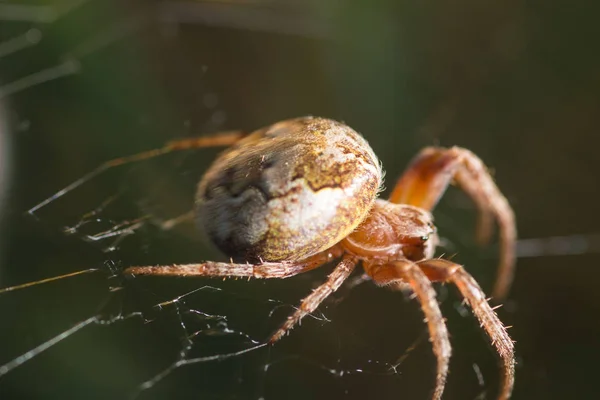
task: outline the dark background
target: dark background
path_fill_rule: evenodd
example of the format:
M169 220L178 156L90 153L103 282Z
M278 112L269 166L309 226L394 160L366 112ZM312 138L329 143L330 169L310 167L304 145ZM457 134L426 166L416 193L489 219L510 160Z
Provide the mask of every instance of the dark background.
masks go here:
M0 295L0 366L94 315L105 321L143 310L145 320L136 316L112 323L92 324L0 378L0 398L125 398L146 380L173 364L192 335L189 358L231 353L265 340L306 294L328 274L329 266L288 280L262 282L160 279L122 280L117 273L123 266L197 261L222 257L203 245L189 225L165 233L149 222L109 251L112 240L89 242L84 235L100 232L124 220L150 215L152 220L170 218L191 209L195 182L216 154L216 149L175 155L109 171L39 211L36 219L23 214L31 207L108 159L158 147L168 140L227 129L253 129L287 118L311 114L342 120L363 134L384 163L389 188L418 149L431 144L465 146L480 156L494 172L498 184L516 210L520 238L537 240L522 242L513 289L499 314L517 343L518 361L514 399L595 398L600 355L598 223L600 201L598 144L600 75L598 4L575 1L436 2L432 1L127 2L116 1L0 3L0 95L3 104L0 251L0 288L87 268L102 268L100 272ZM366 283L352 290L342 289L316 313L277 345L232 358L189 365L175 369L139 398L276 399L427 399L432 389L435 365L418 305L404 296ZM454 289L437 285L454 350L445 399L494 399L498 383L496 356L474 318L462 308ZM434 213L446 245L444 251L466 266L488 293L493 284L497 255L494 244L479 249L473 240L474 210L466 196L452 188ZM117 192L118 199L71 235L62 231ZM173 305L154 306L206 285L211 285ZM389 366L403 359L394 372Z

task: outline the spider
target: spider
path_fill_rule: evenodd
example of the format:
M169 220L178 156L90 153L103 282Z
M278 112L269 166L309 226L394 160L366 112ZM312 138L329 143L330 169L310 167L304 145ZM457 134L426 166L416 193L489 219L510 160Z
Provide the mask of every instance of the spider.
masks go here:
M378 199L383 177L381 164L365 139L347 125L325 118L303 117L279 122L249 134L232 132L171 142L162 148L109 161L30 210L31 213L108 168L178 150L217 146L230 146L214 162L200 181L195 199L195 217L199 228L231 261L173 265L128 267L124 272L127 276L151 275L174 276L273 278L287 278L316 268L333 260L339 261L326 281L303 300L298 308L268 340L272 344L279 340L342 285L360 262L367 277L380 286L412 290L424 313L437 363L436 379L432 399L437 400L442 396L447 378L451 348L448 332L431 282L448 282L455 285L490 338L501 360L503 376L498 399L507 399L511 396L514 380L514 357L513 342L476 281L461 265L433 256L438 240L431 211L451 182L455 182L474 200L479 212L478 238L483 241L490 237L494 217L500 230L500 266L493 294L498 298L505 296L512 280L516 231L513 211L478 157L467 149L428 147L420 152L397 182L388 200Z

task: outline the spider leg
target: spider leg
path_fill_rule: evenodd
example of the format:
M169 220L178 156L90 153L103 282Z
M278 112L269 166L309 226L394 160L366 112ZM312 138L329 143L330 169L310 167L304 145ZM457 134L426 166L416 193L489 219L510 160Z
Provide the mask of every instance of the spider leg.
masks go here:
M505 328L488 302L483 291L475 280L461 265L442 259L433 259L422 261L417 263L431 281L437 281L450 282L456 285L462 295L470 306L481 325L486 331L502 360L503 366L503 381L498 399L503 400L508 399L511 395L514 383L514 370L515 366L514 351L514 345Z
M356 266L357 261L351 256L345 256L328 277L326 281L318 287L309 295L303 299L299 307L294 313L290 315L281 327L273 334L269 340L271 344L282 338L288 332L304 317L312 312L330 295L337 290L353 271Z
M494 216L499 226L500 236L500 260L498 274L493 292L493 296L497 298L505 297L513 279L515 259L516 225L513 212L508 202L497 187L482 161L474 154L468 150L458 147L446 148L427 147L416 157L398 181L390 197L390 202L410 204L429 210L433 209L451 182L455 181L473 200L479 209L478 236L479 241L486 241L491 235L492 220L490 216Z
M157 221L161 229L167 231L173 229L174 227L183 223L187 223L193 221L194 217L194 212L191 210L187 212L178 216L167 220Z
M400 282L409 284L420 304L428 326L429 334L437 361L436 383L432 398L434 400L439 400L443 393L447 377L451 352L451 347L445 322L436 299L436 294L429 279L416 264L406 261L397 261L389 264L365 266L366 271L378 285L385 286L390 285L397 286Z
M110 160L103 163L90 172L70 184L28 210L28 214L33 215L40 209L97 176L110 168L134 162L145 160L176 151L191 149L228 146L235 143L245 135L240 131L228 131L208 136L204 136L192 138L187 138L168 142L166 145L160 148L146 151L131 155Z
M133 276L144 275L182 277L242 277L264 279L268 279L277 278L281 279L290 277L316 268L330 261L336 256L334 248L329 250L319 253L309 258L299 262L263 262L258 264L208 261L201 263L164 265L152 266L137 266L129 267L123 271L124 274Z

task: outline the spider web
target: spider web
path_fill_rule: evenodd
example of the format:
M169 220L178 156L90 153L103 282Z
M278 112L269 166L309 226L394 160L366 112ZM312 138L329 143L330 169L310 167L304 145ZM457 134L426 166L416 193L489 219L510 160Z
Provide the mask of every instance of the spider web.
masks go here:
M331 265L284 281L262 281L152 278L124 279L119 272L126 266L178 263L223 259L200 239L189 221L164 230L163 223L185 214L192 208L195 183L217 153L216 149L176 154L111 170L42 208L33 217L23 212L108 159L162 146L168 140L225 129L257 127L292 116L315 114L360 121L375 134L365 133L393 179L420 146L438 138L453 118L452 102L429 115L388 90L389 82L359 90L374 97L357 108L349 106L357 95L351 93L340 99L330 94L342 83L325 79L322 43L329 41L333 24L329 10L312 9L295 2L113 2L64 0L50 5L37 1L0 4L0 96L3 102L2 171L8 178L12 161L12 182L0 177L5 202L0 249L0 288L81 271L79 275L0 294L0 398L216 398L220 399L339 398L427 398L433 385L434 361L418 305L409 298L365 283L353 288L350 282L274 347L263 343L308 292L324 280ZM475 322L452 290L437 288L451 334L454 353L446 395L451 398L493 398L497 372L496 360ZM471 272L485 287L490 288L497 255L493 246L474 251L472 204L459 192L451 191L434 215L445 238L445 252L468 265L483 265ZM521 256L597 253L598 236L567 234L594 231L584 225L565 230L566 236L521 241ZM403 127L417 135L398 139L376 132L395 118L396 108L408 110ZM399 58L390 63L411 75ZM378 118L365 124L366 114L377 114ZM349 49L341 49L342 57L354 58ZM519 304L507 303L509 317ZM549 382L534 373L531 382Z

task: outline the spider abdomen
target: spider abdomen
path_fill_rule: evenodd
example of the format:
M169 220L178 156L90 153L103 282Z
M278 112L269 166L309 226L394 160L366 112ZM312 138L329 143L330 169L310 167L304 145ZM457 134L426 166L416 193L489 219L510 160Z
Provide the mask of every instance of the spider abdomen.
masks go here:
M303 259L331 247L349 234L365 219L376 198L382 179L381 167L369 144L357 133L346 125L329 119L306 117L281 122L255 132L243 139L220 155L205 174L199 185L196 197L196 214L199 227L222 252L236 260L255 261L294 261Z

